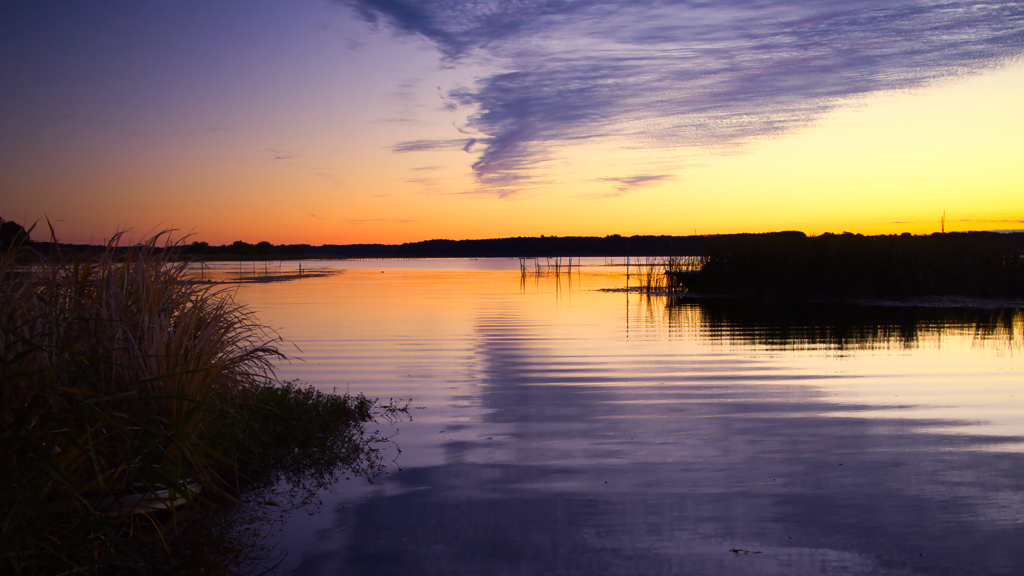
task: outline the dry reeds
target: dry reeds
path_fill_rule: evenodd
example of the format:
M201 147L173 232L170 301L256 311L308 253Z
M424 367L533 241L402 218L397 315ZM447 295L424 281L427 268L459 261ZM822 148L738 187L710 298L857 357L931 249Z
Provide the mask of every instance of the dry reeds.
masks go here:
M99 256L67 258L58 253L49 259L16 247L0 255L0 482L0 545L2 572L33 573L68 570L92 572L128 561L125 550L115 550L119 535L140 529L137 523L114 520L131 500L164 498L195 500L187 485L197 479L209 490L227 485L221 476L229 463L209 429L210 421L273 375L272 360L282 356L274 344L277 339L225 292L186 281L186 262L176 261L165 234L157 234L137 246L118 247L123 234L116 234Z
M382 405L363 396L333 395L287 383L273 384L273 361L283 357L276 346L279 339L224 290L188 280L188 262L176 260L177 246L163 232L129 248L118 246L124 234L116 234L100 254L65 257L57 251L46 257L14 245L0 256L0 573L30 574L91 573L152 568L154 557L170 561L169 537L176 533L177 517L172 505L184 500L194 509L202 496L235 494L247 484L274 473L328 479L339 466L369 477L380 471L382 455L372 444L386 439L363 428L364 423L405 413L408 406ZM162 509L163 519L148 513Z
M646 257L638 263L640 290L649 293L661 289L663 285L662 263L659 258L651 257Z

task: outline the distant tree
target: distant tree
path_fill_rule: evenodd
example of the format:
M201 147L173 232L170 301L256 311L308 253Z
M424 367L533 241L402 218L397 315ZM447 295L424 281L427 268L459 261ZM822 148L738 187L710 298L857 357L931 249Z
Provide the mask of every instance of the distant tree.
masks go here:
M237 255L250 255L256 253L256 247L251 244L239 240L232 243L230 247L230 252Z
M282 247L282 253L289 255L305 255L305 248L301 245L290 245Z
M270 242L266 241L261 241L256 244L256 252L262 255L271 254L275 251L274 247Z
M29 233L20 225L12 221L6 221L0 218L0 250L7 250L13 247L19 246L30 240Z
M195 241L189 247L188 251L193 254L206 254L209 250L209 246L207 242L203 242Z

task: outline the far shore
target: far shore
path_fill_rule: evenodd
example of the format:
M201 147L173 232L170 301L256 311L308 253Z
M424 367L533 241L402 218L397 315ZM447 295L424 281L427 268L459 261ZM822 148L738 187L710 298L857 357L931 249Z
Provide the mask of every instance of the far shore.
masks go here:
M183 255L201 261L252 261L361 259L458 258L636 257L704 256L722 244L747 243L771 243L781 239L815 239L829 237L852 237L867 240L897 240L903 243L912 243L929 238L943 237L954 240L985 237L1012 244L1019 253L1024 253L1024 230L1018 233L964 232L913 236L909 234L869 236L854 234L807 236L803 232L791 231L784 232L678 236L666 235L549 236L459 240L436 239L398 244L334 244L314 245L304 244L274 245L265 241L252 244L240 240L230 244L217 246L202 242L183 243L174 248ZM103 252L104 246L98 246L60 243L59 247L62 252ZM53 251L53 246L48 242L32 242L33 248L43 253Z

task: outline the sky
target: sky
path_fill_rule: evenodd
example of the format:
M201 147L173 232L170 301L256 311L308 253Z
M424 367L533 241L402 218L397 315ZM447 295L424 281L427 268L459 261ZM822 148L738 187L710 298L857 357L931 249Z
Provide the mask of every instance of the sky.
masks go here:
M805 232L928 233L944 230L1024 230L1024 4L1006 0L788 0L258 0L53 2L5 1L0 11L0 217L28 225L41 222L32 237L40 240L48 218L62 242L101 242L123 228L138 236L166 229L198 241L337 244L551 235L703 234L800 230Z

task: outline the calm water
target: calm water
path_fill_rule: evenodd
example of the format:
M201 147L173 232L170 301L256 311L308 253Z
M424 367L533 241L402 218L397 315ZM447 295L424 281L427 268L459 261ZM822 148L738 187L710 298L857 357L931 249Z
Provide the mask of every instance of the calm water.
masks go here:
M279 571L303 574L901 574L1024 574L1024 320L1020 311L846 307L749 310L719 303L693 304L599 290L625 286L624 268L593 265L567 275L520 278L519 261L454 261L307 263L345 268L339 276L240 286L236 295L297 348L295 362L280 366L279 377L380 397L413 399L412 421L397 425L395 441L402 451L388 474L373 481L342 479L320 506L277 516L265 528Z

